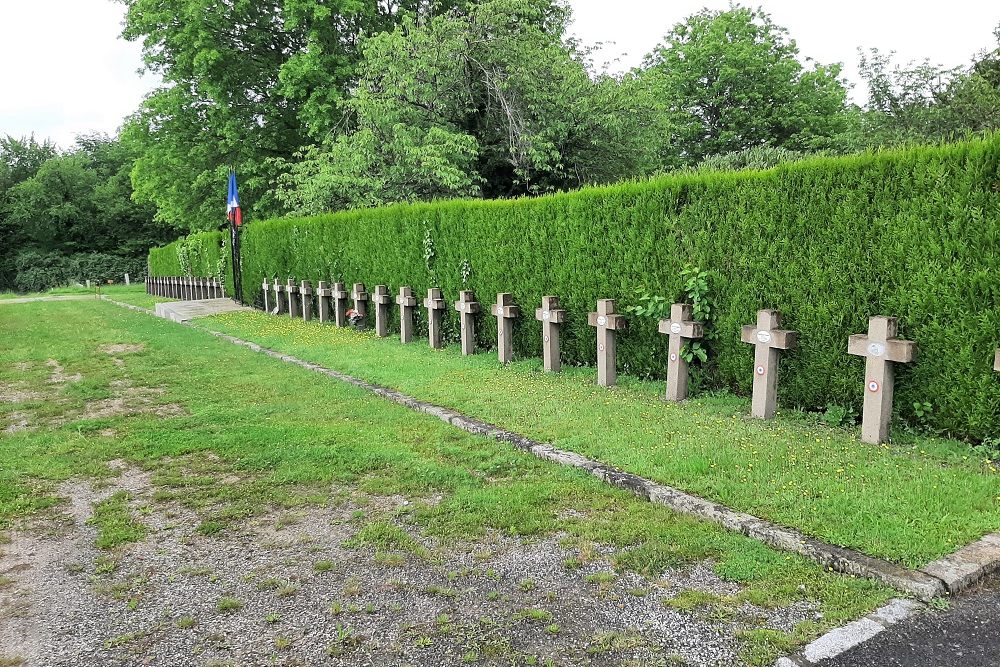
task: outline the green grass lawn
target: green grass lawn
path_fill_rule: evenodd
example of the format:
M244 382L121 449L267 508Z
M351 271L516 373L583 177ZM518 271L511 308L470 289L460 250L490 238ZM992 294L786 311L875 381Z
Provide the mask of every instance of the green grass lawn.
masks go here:
M152 311L157 303L175 301L176 299L155 295L146 294L145 285L133 285L126 289L121 289L110 291L102 289L102 293L116 301L145 308Z
M330 502L345 484L371 494L403 494L414 501L405 511L426 534L443 539L487 535L492 531L531 536L563 532L568 543L600 543L624 547L616 566L655 576L664 567L711 559L718 575L746 586L736 599L776 606L803 599L818 601L824 617L752 648L747 661L769 665L775 654L882 603L893 593L877 583L834 574L801 557L779 552L718 526L679 515L609 487L582 472L548 463L489 439L477 437L349 386L230 344L205 333L101 302L40 302L7 307L0 322L0 388L23 395L0 403L0 421L28 420L29 428L0 437L0 529L60 502L52 493L60 481L79 475L100 480L118 475L106 463L121 458L151 471L157 502L177 502L198 512L201 533L225 540L229 524L270 509ZM341 355L372 363L370 375L425 375L426 387L439 387L434 399L463 394L465 408L477 393L487 415L534 404L535 415L513 424L539 435L543 427L568 429L573 419L557 412L580 400L571 416L637 403L637 411L664 411L643 387L608 394L591 391L584 371L557 378L540 377L529 364L499 370L484 356L467 363L448 352L438 355L357 334L252 315L225 319L229 327L316 351L316 356ZM128 497L112 496L95 519L108 545L142 539L145 533L120 511ZM707 403L669 409L708 429L718 422L749 430L742 420L724 416L736 407ZM85 417L86 411L114 396L146 396L139 413ZM586 417L574 446L587 442L592 417ZM52 359L70 379L53 384ZM105 345L140 345L124 352ZM723 449L701 455L714 460Z
M429 349L425 340L404 347L394 338L379 340L372 334L243 311L200 321L208 326L489 421L506 428L797 529L827 541L917 568L1000 527L1000 476L991 461L975 455L967 445L949 440L903 435L894 445L872 446L859 443L856 429L831 428L806 415L786 412L770 423L748 418L749 401L728 395L696 398L679 405L660 400L664 385L620 376L620 387L609 390L596 386L593 368L567 368L560 375L542 373L540 359L529 359L501 367L492 352L462 358L457 343L440 352Z

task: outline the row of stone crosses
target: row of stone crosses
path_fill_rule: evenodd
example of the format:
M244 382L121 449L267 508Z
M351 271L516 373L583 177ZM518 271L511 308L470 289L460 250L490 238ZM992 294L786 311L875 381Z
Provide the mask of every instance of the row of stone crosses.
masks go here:
M894 386L894 364L912 362L916 349L915 342L897 338L898 321L895 317L874 316L869 319L868 333L849 336L848 353L866 358L866 380L862 422L862 441L878 444L887 440L891 417ZM343 284L320 281L314 292L310 282L288 279L284 285L276 279L262 283L265 312L310 320L313 316L313 298L315 294L319 321L344 326L348 324L348 300L353 301L353 315L363 322L367 317L369 302L374 306L375 333L379 337L388 337L391 298L387 285L377 285L369 295L363 283L355 283L349 294ZM766 308L758 312L756 324L742 326L741 341L755 346L755 356L751 416L762 419L771 419L776 411L779 352L797 346L797 332L780 328L780 312ZM658 331L669 336L666 400L681 401L687 397L689 369L681 350L685 341L703 337L703 323L693 320L691 305L678 303L671 305L670 319L660 319ZM588 324L597 330L598 385L608 387L616 385L616 332L625 328L625 317L616 311L614 299L600 299L595 312L588 313ZM559 325L567 319L557 296L544 296L534 318L542 322L543 364L545 371L560 371ZM489 312L497 319L498 355L501 364L513 361L512 337L514 320L521 314L510 293L499 293ZM460 313L462 355L475 354L475 315L482 310L472 290L462 290L453 308ZM428 314L430 348L442 349L442 319L447 306L440 288L430 288L422 304ZM400 312L400 337L403 344L412 342L414 310L418 302L410 287L402 286L395 300ZM153 293L190 299L191 282L204 279L153 278ZM1000 371L1000 349L995 351L994 370Z

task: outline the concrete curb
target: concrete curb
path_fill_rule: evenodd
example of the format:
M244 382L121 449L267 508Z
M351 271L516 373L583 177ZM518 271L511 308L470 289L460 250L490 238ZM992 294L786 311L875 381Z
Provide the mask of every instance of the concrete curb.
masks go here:
M797 531L727 507L607 465L579 454L562 450L444 407L421 401L407 395L245 340L186 321L181 323L232 343L350 384L416 411L431 415L467 432L493 438L544 459L586 471L609 484L631 492L640 497L678 512L716 523L778 549L803 555L836 572L873 579L924 601L949 593L953 594L965 588L1000 566L1000 535L991 535L919 570L914 570L846 548L826 543ZM146 314L155 314L147 309L101 297L111 303Z
M774 667L812 667L821 661L835 657L871 639L891 626L915 615L924 609L924 605L912 600L896 598L867 616L830 631L808 644L795 654L780 658L774 663Z

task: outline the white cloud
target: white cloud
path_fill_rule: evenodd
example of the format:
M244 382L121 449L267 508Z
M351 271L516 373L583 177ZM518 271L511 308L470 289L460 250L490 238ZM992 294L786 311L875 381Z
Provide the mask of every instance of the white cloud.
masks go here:
M0 15L0 134L29 134L53 138L63 147L71 145L75 134L92 131L115 132L122 120L158 82L152 77L140 77L135 71L141 66L139 45L126 42L119 37L125 7L111 0L5 0ZM984 0L954 0L948 3L895 0L842 0L837 3L805 2L801 0L760 0L760 4L797 40L802 54L824 63L844 62L846 77L857 83L857 46L898 51L901 60L929 58L934 62L950 66L964 64L979 50L995 44L992 31L1000 20L1000 6ZM615 41L595 56L598 64L622 56L612 68L620 71L637 65L675 23L704 6L720 9L728 7L728 0L570 0L577 19L572 29L585 43Z
M837 2L820 2L797 0L747 0L741 4L752 7L761 6L797 43L801 55L825 64L840 62L845 65L844 75L853 83L859 83L857 48L877 47L884 52L896 50L899 62L929 58L932 63L948 66L965 65L982 49L997 46L992 32L1000 21L1000 4L984 0L953 0L947 3L923 0L841 0ZM728 9L728 0L570 0L576 19L571 29L585 44L611 40L617 44L602 49L594 58L597 64L618 60L610 69L620 72L641 64L643 58L675 24L706 6L711 9Z
M144 95L156 85L155 77L139 77L136 70L141 66L140 47L119 38L125 7L110 0L32 0L28 2L7 1L0 15L0 134L25 135L34 132L39 138L50 137L63 147L71 145L76 134L97 131L114 133L125 116L137 108Z

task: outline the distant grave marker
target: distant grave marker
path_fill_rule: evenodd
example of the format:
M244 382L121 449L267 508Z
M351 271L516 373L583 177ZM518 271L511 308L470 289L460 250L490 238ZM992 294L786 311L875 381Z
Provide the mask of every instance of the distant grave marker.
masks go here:
M331 298L333 290L329 286L327 281L319 281L317 287L316 291L318 311L318 318L320 323L326 323L330 321L331 313Z
M400 339L402 344L411 343L413 334L413 320L414 310L417 305L417 300L409 286L402 286L400 290L395 302L399 305L400 315Z
M781 318L779 311L764 309L758 311L756 325L746 325L742 327L741 338L742 342L755 345L754 375L751 414L754 418L771 419L776 411L777 399L777 382L779 358L779 351L794 348L797 343L797 332L779 329Z
M376 285L370 299L374 305L375 313L375 331L377 337L388 337L388 328L389 310L392 299L389 293L387 285Z
M300 315L299 310L301 305L298 297L299 287L295 279L290 277L287 281L285 288L287 295L287 306L289 316L293 319L297 319Z
M894 387L894 363L912 363L916 347L914 342L896 338L898 330L898 320L894 317L875 316L870 318L868 334L850 335L848 349L849 354L866 357L866 381L862 423L862 441L873 444L880 444L887 439L891 418Z
M333 286L331 298L334 305L334 317L335 325L339 327L346 327L346 315L348 295L344 283L339 282L335 282Z
M273 281L273 290L275 297L275 306L271 314L280 315L288 311L285 304L285 298L283 286L282 286L277 277L275 277Z
M665 396L668 401L681 401L687 398L689 379L689 365L682 353L682 348L685 340L697 339L703 336L703 323L692 320L692 308L690 304L674 303L671 307L671 314L670 319L659 320L658 331L669 336L666 392Z
M367 312L367 305L369 298L364 283L354 283L351 296L354 302L354 310L358 319L358 326L363 328L366 324Z
M429 344L432 349L440 349L443 347L442 336L442 320L443 312L446 306L441 289L437 288L429 288L427 297L424 301L424 306L428 312Z
M498 358L501 363L509 363L513 361L513 320L520 315L519 307L514 304L513 295L509 293L498 293L496 303L491 307L491 312L497 319L498 353Z
M600 386L611 387L615 385L617 376L616 361L616 331L624 329L626 324L625 317L615 312L615 299L602 299L597 301L597 311L588 314L588 324L597 329L597 351L598 373L597 382Z
M310 281L302 280L299 289L301 297L301 313L304 321L311 321L313 314L312 296L313 292Z
M466 356L474 354L475 350L475 324L474 317L476 313L480 312L480 304L477 302L473 291L469 290L462 290L458 301L454 302L454 309L460 313L460 325L461 345L462 355Z
M559 325L565 321L566 311L560 308L559 298L555 296L543 296L541 308L535 310L535 319L542 322L543 360L544 370L551 372L559 372L561 367L560 354L560 329Z

